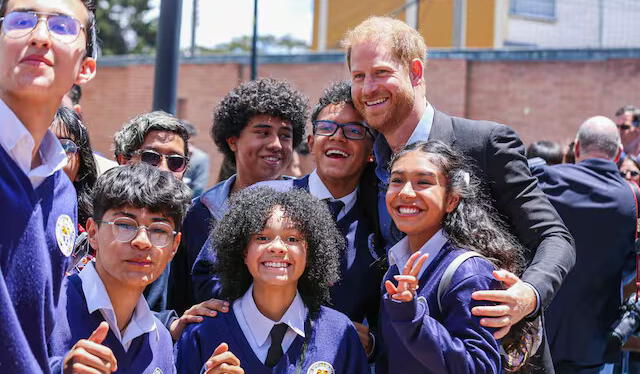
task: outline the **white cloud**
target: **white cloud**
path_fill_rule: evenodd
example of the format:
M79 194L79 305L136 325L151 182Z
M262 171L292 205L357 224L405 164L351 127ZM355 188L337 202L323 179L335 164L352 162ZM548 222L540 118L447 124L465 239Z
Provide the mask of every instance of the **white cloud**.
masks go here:
M229 41L234 37L252 34L253 20L253 0L231 0L227 1L209 0L199 0L199 18L196 36L197 45L208 47ZM311 43L313 22L312 10L313 6L313 0L259 0L258 15L258 33L262 35L270 35L281 36L290 34L296 38ZM183 10L181 40L181 48L188 48L191 43L191 23L193 4L193 0L183 0Z

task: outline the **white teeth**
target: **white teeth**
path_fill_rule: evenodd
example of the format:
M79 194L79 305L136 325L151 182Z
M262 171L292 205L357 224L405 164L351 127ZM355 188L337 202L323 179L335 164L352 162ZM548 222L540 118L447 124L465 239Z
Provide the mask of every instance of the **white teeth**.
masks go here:
M276 162L280 160L280 158L273 156L268 156L263 158L268 161Z
M385 98L384 98L373 101L368 101L364 103L368 106L371 106L379 104L384 102L388 99Z
M397 210L402 214L415 214L419 212L419 210L418 208L410 207L401 207Z
M348 154L342 151L334 149L333 149L326 151L326 156L339 155L337 156L346 157L344 158L348 157Z
M286 268L288 265L288 263L282 262L266 262L265 261L264 266L274 268Z

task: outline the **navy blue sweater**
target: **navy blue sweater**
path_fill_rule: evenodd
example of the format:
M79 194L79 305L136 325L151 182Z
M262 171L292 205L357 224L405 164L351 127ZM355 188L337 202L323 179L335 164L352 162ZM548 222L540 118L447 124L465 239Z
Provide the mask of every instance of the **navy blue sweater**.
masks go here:
M53 330L55 309L58 301L71 247L77 225L77 208L76 193L67 176L60 170L47 178L34 190L28 178L4 150L0 146L0 196L3 212L0 216L0 293L0 373L27 373L48 372L47 340ZM56 237L56 225L60 231Z
M369 374L367 359L355 329L350 321L342 314L329 308L321 307L318 317L305 323L305 339L298 335L276 366L272 369L267 367L257 358L242 331L232 310L212 318L208 317L201 323L188 326L177 343L176 364L178 373L190 374L202 372L203 365L220 343L225 342L229 345L229 350L237 356L245 373L258 374L276 373L283 374L306 373L316 363L323 361L330 364L334 369L335 374Z
M438 310L437 289L444 270L463 251L446 244L427 267L419 281L417 297L411 302L396 302L389 298L383 285L379 330L382 340L379 344L380 352L376 361L376 374L433 373L502 373L499 343L491 336L495 330L480 326L479 318L471 315L471 308L477 305L488 305L471 299L471 293L477 290L497 289L501 287L500 283L492 277L493 265L484 258L474 257L463 262L454 275L447 292L443 294L441 302L443 310ZM399 274L397 266L392 264L384 279L397 284L393 276Z
M51 362L51 372L60 374L63 358L77 341L88 338L104 319L99 309L89 314L86 300L82 288L82 281L78 275L72 275L68 280L66 289L62 297L57 316L57 323L50 340ZM169 333L160 321L156 318L156 330L142 335L134 339L126 352L123 346L110 329L106 338L102 344L111 349L117 361L118 371L115 373L128 374L157 374L159 368L161 373L174 373L175 369L173 361L173 342Z

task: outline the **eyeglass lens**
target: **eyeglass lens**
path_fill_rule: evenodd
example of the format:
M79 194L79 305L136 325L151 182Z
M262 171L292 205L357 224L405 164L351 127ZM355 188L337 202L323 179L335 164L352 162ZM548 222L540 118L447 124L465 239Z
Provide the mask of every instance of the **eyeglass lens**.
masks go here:
M178 155L164 155L154 151L150 150L146 150L141 152L140 153L140 159L141 161L152 165L157 167L160 164L163 157L167 160L167 166L171 171L175 172L179 172L185 169L186 163L186 158L182 156Z
M153 223L148 226L138 225L135 220L127 218L118 218L113 221L113 229L116 240L127 243L134 239L138 233L140 227L144 227L147 235L151 244L157 247L163 247L169 244L170 241L173 236L173 231L170 225L159 222Z
M35 12L15 11L6 15L2 21L2 28L6 35L11 38L19 38L28 35L37 25L42 16L46 16L46 23L49 31L53 37L65 43L70 43L76 40L82 28L78 20L66 15L60 14L52 14Z
M343 134L346 138L354 140L359 140L363 139L366 135L366 129L363 125L356 123L349 123L341 124L331 121L322 120L314 122L316 126L315 129L317 135L330 136L334 135L339 127L342 127Z
M60 143L61 143L62 147L66 153L76 153L79 149L79 148L72 140L68 139L59 139Z

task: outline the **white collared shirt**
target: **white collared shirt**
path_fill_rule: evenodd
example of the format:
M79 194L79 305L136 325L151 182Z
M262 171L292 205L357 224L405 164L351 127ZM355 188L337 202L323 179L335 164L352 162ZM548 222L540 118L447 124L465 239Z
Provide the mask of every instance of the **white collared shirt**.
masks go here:
M31 170L32 156L32 152L35 146L35 142L31 134L8 106L0 99L0 121L2 134L0 137L0 145L15 162L29 179L34 189L38 187L45 179L64 167L67 163L67 156L59 141L49 129L45 134L38 151L43 164Z
M150 338L160 339L156 324L155 319L145 299L141 294L129 323L125 328L122 335L118 327L116 315L105 287L94 266L94 262L89 262L79 274L82 284L82 289L86 300L89 314L99 309L111 330L122 345L125 351L128 350L133 340L142 335L155 331L156 333L151 335Z
M425 270L446 243L448 239L446 237L442 229L439 229L418 251L423 254L427 253L430 255L423 265L419 273L417 279L421 278ZM389 265L396 265L401 274L407 261L412 254L409 245L409 238L406 236L389 249Z
M317 168L309 176L309 191L311 195L321 200L329 199L331 201L340 201L345 205L343 207L337 216L337 220L339 220L343 217L352 209L356 202L358 187L353 191L344 197L337 199L333 197L333 196L322 181L317 173Z
M233 311L243 333L250 345L257 358L263 363L265 362L271 343L270 333L273 326L280 323L285 323L289 327L286 332L282 342L282 348L285 354L298 334L304 338L305 336L304 326L308 313L308 308L305 306L299 293L297 291L294 300L280 320L274 322L262 314L258 309L253 298L253 285L251 285L244 295L233 303Z

